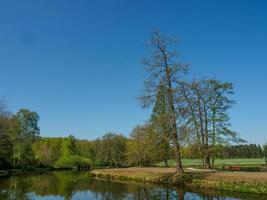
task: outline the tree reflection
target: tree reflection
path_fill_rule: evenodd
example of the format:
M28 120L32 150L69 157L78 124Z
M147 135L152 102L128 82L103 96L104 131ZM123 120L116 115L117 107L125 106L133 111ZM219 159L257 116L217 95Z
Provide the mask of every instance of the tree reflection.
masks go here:
M24 200L37 199L41 197L48 196L62 197L67 200L74 199L118 200L187 200L191 199L200 200L228 200L222 195L210 195L191 192L185 192L185 190L181 188L172 188L149 184L133 183L117 182L102 180L96 180L91 178L88 172L64 171L60 172L53 172L36 175L32 175L12 176L8 178L0 178L0 199L22 199ZM262 198L257 197L257 199L264 199L264 197ZM246 199L254 199L249 197Z

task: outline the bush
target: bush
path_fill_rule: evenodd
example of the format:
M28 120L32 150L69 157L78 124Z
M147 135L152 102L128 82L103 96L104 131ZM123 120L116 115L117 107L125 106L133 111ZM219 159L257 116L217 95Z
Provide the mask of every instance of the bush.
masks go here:
M241 167L241 171L248 172L260 172L261 171L261 167L258 167L254 166L256 167Z
M96 159L94 163L95 166L109 166L109 163L99 159Z
M86 167L91 167L92 165L92 161L90 159L83 157L75 155L71 156L65 156L60 158L55 164L56 167L63 168L71 168L75 167L79 168Z

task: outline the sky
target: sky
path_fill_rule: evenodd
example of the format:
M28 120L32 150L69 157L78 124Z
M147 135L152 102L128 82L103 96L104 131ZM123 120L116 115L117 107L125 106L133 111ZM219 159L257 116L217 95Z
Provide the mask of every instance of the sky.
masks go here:
M152 29L160 29L162 33L177 37L179 41L178 50L181 55L181 61L190 64L190 76L200 78L215 78L233 83L235 90L233 98L237 103L230 112L232 128L249 142L263 144L267 141L267 1L261 0L226 0L222 1L206 0L168 0L164 1L156 0L105 0L99 1L73 0L0 0L0 98L4 98L13 114L21 108L26 108L39 113L40 117L41 136L66 136L70 134L82 139L94 139L110 131L122 133L127 136L135 125L143 123L150 117L150 111L142 109L137 99L142 89L145 72L139 60L147 53L146 42L150 36Z

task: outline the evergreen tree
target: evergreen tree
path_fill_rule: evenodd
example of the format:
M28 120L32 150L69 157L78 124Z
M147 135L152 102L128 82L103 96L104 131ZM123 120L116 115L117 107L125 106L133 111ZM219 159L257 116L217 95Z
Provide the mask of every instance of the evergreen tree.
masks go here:
M150 120L154 129L155 129L155 132L153 140L155 141L155 147L156 145L155 153L159 159L163 160L166 167L168 164L168 160L170 159L171 153L171 149L169 141L170 141L170 134L171 132L170 127L170 123L168 119L168 111L166 105L166 88L163 83L161 83L158 88L157 97L156 96L156 101L153 108L153 112Z

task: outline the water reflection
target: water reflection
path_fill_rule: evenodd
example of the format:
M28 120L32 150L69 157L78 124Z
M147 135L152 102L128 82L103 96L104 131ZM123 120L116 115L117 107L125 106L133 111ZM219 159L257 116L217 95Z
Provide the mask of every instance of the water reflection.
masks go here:
M97 180L90 178L89 174L85 172L65 171L63 172L52 172L43 174L35 175L12 176L12 177L0 179L0 199L18 199L29 200L40 199L47 200L76 199L83 200L87 199L106 200L163 200L161 199L172 200L176 199L183 200L218 200L245 199L261 199L258 197L240 197L235 198L225 197L221 194L213 195L215 194L210 195L199 193L189 192L179 188L171 188L146 184L114 182L102 180Z

